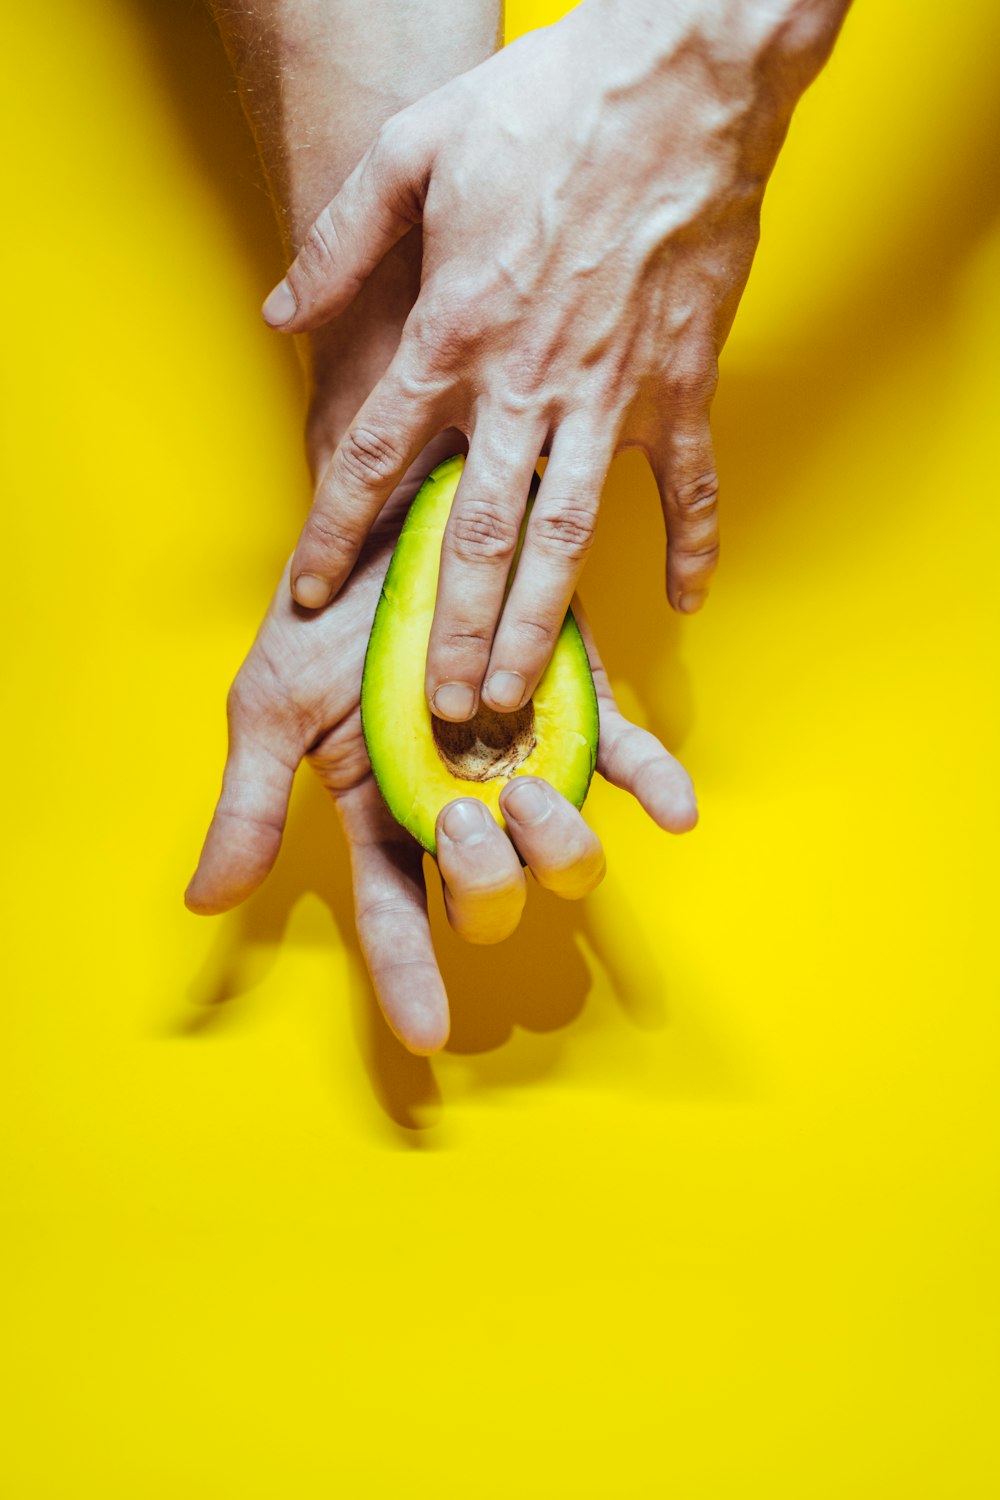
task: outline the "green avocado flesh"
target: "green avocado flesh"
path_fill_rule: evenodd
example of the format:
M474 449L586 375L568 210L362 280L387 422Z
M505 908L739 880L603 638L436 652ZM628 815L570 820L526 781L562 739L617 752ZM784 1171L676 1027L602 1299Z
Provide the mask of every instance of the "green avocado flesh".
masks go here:
M582 807L597 760L598 706L587 652L571 612L567 612L552 658L531 701L514 714L498 714L482 706L470 722L456 725L436 718L427 706L424 690L426 654L435 604L442 538L464 464L459 455L442 463L430 474L410 507L385 579L366 654L361 695L362 728L374 775L390 812L428 851L435 853L435 825L440 810L455 797L476 797L489 807L500 826L505 826L498 800L504 785L517 774L543 777L577 807Z

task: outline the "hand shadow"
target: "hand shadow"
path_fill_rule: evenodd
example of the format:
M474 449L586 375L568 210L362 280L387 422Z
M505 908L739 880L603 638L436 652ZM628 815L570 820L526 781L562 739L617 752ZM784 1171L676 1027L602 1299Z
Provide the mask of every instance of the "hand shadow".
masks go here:
M375 1096L387 1116L405 1131L419 1130L433 1117L440 1098L429 1061L414 1056L398 1043L383 1020L369 983L354 926L350 861L344 837L329 799L312 774L303 769L297 777L281 852L276 865L260 889L240 907L220 918L216 938L189 991L190 1004L173 1025L175 1035L196 1037L235 1022L234 1001L243 1001L268 976L278 959L292 913L306 894L316 894L333 919L341 944L349 956L352 976L348 993L354 1031ZM323 918L303 928L297 924L297 938L325 946L332 942L328 921Z

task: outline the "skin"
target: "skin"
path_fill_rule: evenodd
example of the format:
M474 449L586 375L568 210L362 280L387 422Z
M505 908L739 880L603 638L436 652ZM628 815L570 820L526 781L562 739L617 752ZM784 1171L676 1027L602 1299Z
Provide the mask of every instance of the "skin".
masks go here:
M222 792L185 900L192 911L217 915L246 899L263 881L278 855L295 770L306 758L334 800L350 847L358 933L379 1002L390 1028L411 1051L427 1055L444 1045L448 1034L448 1001L433 952L420 846L386 811L373 777L360 726L360 685L365 650L383 578L407 507L422 477L442 454L430 450L400 488L369 537L349 582L330 608L316 615L303 610L291 599L286 568L253 646L231 689L228 708L230 741ZM539 884L567 899L580 899L598 884L605 870L601 844L575 808L542 780L526 778L508 785L500 799L509 837L472 797L450 802L437 819L438 860L449 920L458 933L475 944L499 942L515 930L526 899L526 880L518 855ZM599 773L634 796L661 827L678 833L692 827L698 815L690 778L652 735L624 719L617 706L585 620L574 605L591 657L600 708Z
M387 370L355 414L325 468L292 563L291 587L303 608L322 608L344 584L373 522L417 453L446 426L465 434L470 452L446 535L426 672L427 700L441 717L464 721L482 700L502 712L528 699L543 671L592 542L604 478L614 453L629 446L645 451L659 486L668 542L667 591L674 608L691 613L703 603L718 553L717 482L709 422L718 363L757 246L761 200L798 97L823 64L848 6L843 0L585 0L560 23L528 35L388 119L354 171L318 215L263 313L270 325L298 333L334 326L365 290L392 248L419 223L424 234L419 293ZM550 456L509 598L502 596L538 454Z
M422 479L437 462L465 446L459 431L439 432L400 479L359 550L350 579L329 608L314 614L294 601L287 567L228 698L229 748L220 798L185 899L191 911L218 914L245 900L265 879L279 852L294 772L306 758L335 801L351 852L359 937L382 1010L397 1037L416 1054L432 1053L448 1039L448 1005L428 926L422 850L386 811L374 782L361 733L359 702L364 653L381 585L405 511ZM436 88L442 71L470 68L496 42L497 10L448 0L432 11L442 26L439 49L426 50L430 7L384 0L387 46L380 53L384 77L362 69L370 33L351 0L319 6L261 2L250 8L230 7L218 15L265 162L285 242L294 251L319 207L340 185L384 118L405 103L394 83L405 76L409 89ZM600 843L575 809L542 781L526 778L501 799L510 837L470 798L450 803L437 819L438 860L450 922L470 942L496 943L515 929L523 907L527 886L519 855L536 881L569 900L583 896L599 882L605 866ZM420 240L414 232L386 255L341 319L299 342L309 390L305 446L314 478L330 464L350 419L390 365L419 288ZM575 606L593 664L601 715L600 773L635 796L659 826L679 833L693 826L698 813L689 776L652 736L620 715L579 606Z

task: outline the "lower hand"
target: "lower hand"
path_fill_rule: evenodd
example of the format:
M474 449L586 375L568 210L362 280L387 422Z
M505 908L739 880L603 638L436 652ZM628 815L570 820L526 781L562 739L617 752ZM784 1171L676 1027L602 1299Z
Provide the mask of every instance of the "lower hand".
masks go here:
M350 846L358 933L380 1007L394 1033L413 1053L430 1054L445 1044L449 1027L448 1002L431 941L420 847L387 812L373 778L362 735L359 702L365 650L383 578L405 510L421 479L442 453L425 457L396 493L369 539L348 584L328 610L313 615L293 603L287 567L253 645L231 688L228 705L229 743L222 792L185 900L193 912L219 914L244 901L264 880L279 852L295 770L306 758L334 799ZM473 797L448 803L437 820L438 859L449 920L458 933L474 943L496 943L515 930L525 901L526 883L519 855L539 884L570 900L582 897L600 881L605 867L601 844L575 808L541 780L515 777L501 797L507 834ZM634 795L658 825L676 833L693 827L697 814L690 778L652 735L623 719L578 606L573 605L591 656L600 709L599 773Z

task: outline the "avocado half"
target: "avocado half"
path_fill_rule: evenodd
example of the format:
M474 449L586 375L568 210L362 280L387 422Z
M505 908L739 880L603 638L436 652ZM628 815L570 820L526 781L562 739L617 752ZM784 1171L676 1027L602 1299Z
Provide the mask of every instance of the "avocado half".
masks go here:
M443 534L465 462L462 455L445 460L428 476L410 507L385 578L366 653L361 694L362 729L374 776L388 809L428 852L435 853L435 824L440 810L455 797L471 796L483 801L503 828L498 796L508 781L519 774L543 777L578 808L583 805L596 763L599 721L598 705L587 652L572 613L568 611L549 664L530 702L515 713L499 714L482 705L473 720L459 724L438 719L427 706L424 690L426 656L435 604Z

